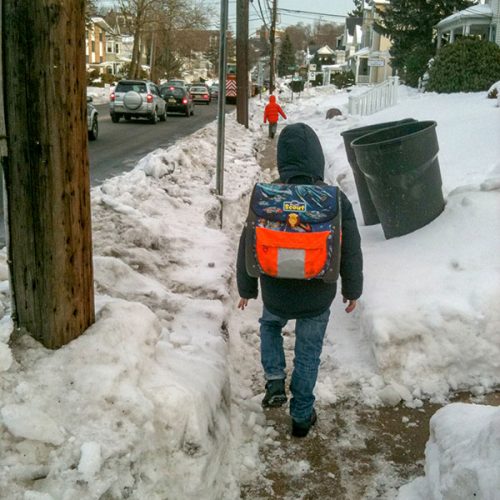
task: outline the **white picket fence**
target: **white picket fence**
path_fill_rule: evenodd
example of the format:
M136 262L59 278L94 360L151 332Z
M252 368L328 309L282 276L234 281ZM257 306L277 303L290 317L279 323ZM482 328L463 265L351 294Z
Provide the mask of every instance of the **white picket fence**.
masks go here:
M369 115L398 103L398 98L399 76L394 76L385 81L370 88L365 92L358 95L350 95L348 101L348 110L350 115Z

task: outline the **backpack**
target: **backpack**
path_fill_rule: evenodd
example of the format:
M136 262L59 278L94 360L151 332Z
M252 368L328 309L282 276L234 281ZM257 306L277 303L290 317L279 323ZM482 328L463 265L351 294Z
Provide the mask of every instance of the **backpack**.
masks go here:
M341 227L341 215L340 192L337 187L327 185L277 184L257 183L253 189L248 216L246 222L246 237L245 260L247 273L251 276L258 277L262 274L277 278L300 279L321 279L327 282L337 281L340 265Z

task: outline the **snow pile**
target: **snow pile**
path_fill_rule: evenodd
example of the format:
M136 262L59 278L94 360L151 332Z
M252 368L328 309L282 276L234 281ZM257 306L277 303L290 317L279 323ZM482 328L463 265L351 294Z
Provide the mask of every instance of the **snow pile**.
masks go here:
M478 498L483 499L496 499L500 490L500 476L497 471L500 460L500 408L490 406L455 403L438 410L431 420L430 427L431 433L426 449L425 478L419 478L400 489L398 500L433 500Z
M472 389L480 393L497 385L500 380L500 309L494 305L499 301L500 257L493 249L500 247L500 144L492 139L493 131L498 129L498 113L484 98L484 93L449 95L423 94L407 90L400 105L361 119L349 116L325 121L320 111L334 106L343 109L342 94L312 99L305 112L293 120L305 119L318 133L325 151L330 181L339 183L355 205L358 221L362 223L355 187L340 133L350 128L410 117L421 120L436 120L440 149L439 158L446 204L444 213L419 231L391 240L384 240L380 226L360 226L365 260L365 285L357 327L341 316L339 326L331 328L324 355L326 363L331 357L334 374L322 372L331 380L319 387L325 395L342 392L341 384L330 382L348 369L359 376L365 399L375 403L384 396L384 386L398 387L397 392L407 403L419 405L423 396L443 401L450 390L461 388ZM353 327L362 344L368 343L373 356L346 363L338 349L346 342L343 336ZM377 376L373 377L362 368L368 359ZM347 357L352 358L354 344L349 341Z
M9 498L21 498L23 493L31 498L128 498L235 498L241 460L235 456L233 436L246 432L247 423L231 417L226 317L235 245L219 230L220 202L214 194L216 135L214 123L166 151L156 150L141 161L134 171L108 181L92 192L93 212L94 264L97 322L79 338L56 352L48 351L26 335L13 342L12 353L7 344L13 327L7 314L0 323L0 368L5 372L0 382L0 434L3 449L0 458L0 491L9 493ZM230 210L231 203L239 204L258 173L254 145L257 135L248 134L229 117L229 124L238 143L226 150L227 174L247 182L233 184L224 202ZM253 434L257 419L256 415L246 438L239 436L238 443L251 440L245 467L256 468L258 447ZM0 256L2 308L9 310L5 251Z
M115 87L110 86L106 87L87 87L87 97L92 97L93 104L105 104L109 102L109 96L112 91L112 89Z

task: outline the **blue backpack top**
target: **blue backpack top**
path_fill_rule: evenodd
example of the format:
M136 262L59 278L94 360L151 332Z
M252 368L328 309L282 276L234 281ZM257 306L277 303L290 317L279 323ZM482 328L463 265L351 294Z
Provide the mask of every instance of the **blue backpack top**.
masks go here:
M341 218L340 192L337 187L326 185L317 185L276 184L256 183L252 194L246 225L246 267L249 275L257 277L263 274L278 278L301 279L320 279L330 282L337 280L340 266Z

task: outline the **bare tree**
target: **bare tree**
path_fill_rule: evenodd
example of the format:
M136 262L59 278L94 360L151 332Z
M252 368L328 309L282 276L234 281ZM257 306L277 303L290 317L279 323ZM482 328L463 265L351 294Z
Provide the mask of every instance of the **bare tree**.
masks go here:
M127 22L130 33L134 38L132 57L129 73L129 77L136 78L140 75L141 46L145 49L153 66L151 73L154 80L163 73L171 73L177 71L180 65L177 56L179 41L178 31L189 29L204 29L210 24L210 17L213 12L213 8L203 2L193 2L189 0L119 0L120 9Z
M129 68L129 78L139 78L141 67L141 44L148 24L152 20L154 11L157 10L162 1L160 0L119 0L119 6L122 14L126 20L127 26L134 38L131 61Z

